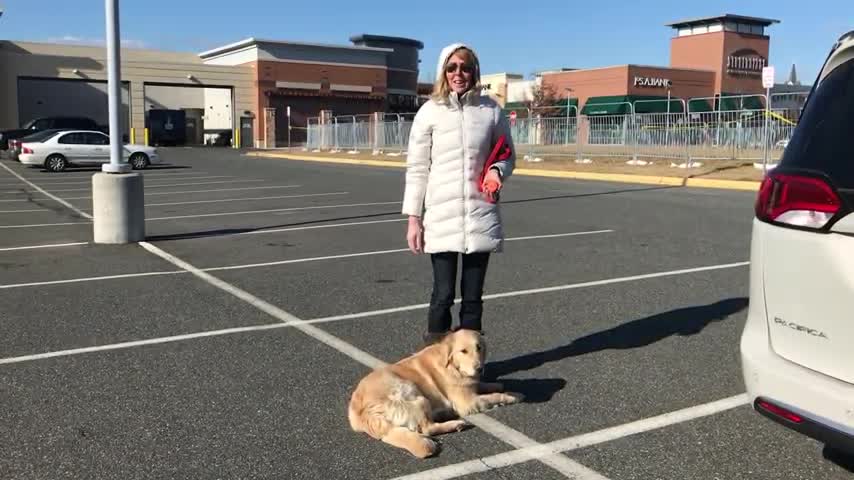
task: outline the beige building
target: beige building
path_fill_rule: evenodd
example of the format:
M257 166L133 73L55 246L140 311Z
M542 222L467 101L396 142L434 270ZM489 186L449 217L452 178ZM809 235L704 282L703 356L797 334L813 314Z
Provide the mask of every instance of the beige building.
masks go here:
M217 132L238 136L237 125L246 125L248 145L252 144L252 120L256 115L256 74L251 66L226 66L206 64L197 54L133 49L122 49L123 112L122 117L123 133L138 143L145 142L150 110L185 110L187 117L187 143L203 143ZM0 41L0 129L14 129L39 116L87 116L104 126L108 125L106 49L102 47L8 41Z
M498 73L494 74L481 75L481 83L483 87L483 91L497 101L503 107L508 101L508 92L509 84L523 80L523 76L519 74L507 73Z

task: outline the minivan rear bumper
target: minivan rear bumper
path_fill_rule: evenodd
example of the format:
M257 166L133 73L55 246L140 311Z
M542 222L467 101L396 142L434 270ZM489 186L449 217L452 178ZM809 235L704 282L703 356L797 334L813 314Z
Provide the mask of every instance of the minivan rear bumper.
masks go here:
M798 421L787 418L772 410L768 409L762 405L770 402L774 407L781 408L776 403L765 398L759 397L753 402L753 408L760 414L786 427L816 440L820 442L846 452L854 454L854 436L853 436L829 426L814 420L804 414L798 415Z
M741 340L742 369L747 392L754 408L761 414L793 430L844 451L854 454L854 385L850 384L803 367L778 356L770 347L764 308L751 308ZM759 401L765 401L801 417L802 421L798 424L759 406ZM763 318L754 318L761 313Z

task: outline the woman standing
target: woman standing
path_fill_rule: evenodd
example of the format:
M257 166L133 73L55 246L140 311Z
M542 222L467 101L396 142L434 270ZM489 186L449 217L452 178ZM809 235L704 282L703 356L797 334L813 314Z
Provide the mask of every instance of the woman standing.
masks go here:
M433 272L433 284L425 342L432 342L451 329L451 308L455 298L458 262L462 256L460 328L481 331L483 287L490 253L502 251L504 236L497 196L504 182L512 173L515 162L515 153L507 121L497 103L481 93L479 60L473 50L464 44L453 44L442 50L438 62L438 71L432 98L420 108L414 119L409 141L405 189L402 213L409 216L407 240L412 253L430 253ZM493 147L502 135L510 149L509 157L493 164L483 179L483 185L492 184L494 191L481 187L481 173Z

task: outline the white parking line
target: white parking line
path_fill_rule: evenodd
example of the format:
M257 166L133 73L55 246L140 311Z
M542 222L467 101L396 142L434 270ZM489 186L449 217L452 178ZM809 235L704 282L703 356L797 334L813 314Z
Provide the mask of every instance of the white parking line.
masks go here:
M87 245L89 242L76 242L74 243L55 244L41 245L26 246L16 247L10 247L0 248L0 251L8 251L29 250L34 249L57 248L74 246Z
M298 198L303 198L325 196L345 195L350 193L348 192L331 192L327 193L304 194L298 195L275 196L246 198L232 198L226 199L206 200L179 202L157 203L146 203L145 207L158 206L171 206L178 205L201 204L226 202L249 201Z
M10 225L0 225L0 229L11 229L28 228L51 227L59 226L82 225L87 225L92 224L89 222L66 222L62 223L56 223L34 224Z
M285 324L289 324L309 336L325 344L368 368L375 368L383 366L384 362L333 335L311 325L306 324L291 314L251 294L207 273L147 242L140 242L142 247L159 257L191 273L205 282L238 298L281 321ZM523 434L483 414L469 416L467 420L498 439L518 448L535 448L541 445ZM540 460L568 478L585 478L591 480L607 480L606 478L560 454L543 455Z
M400 222L408 221L406 218L395 218L395 219L368 221L333 224L318 225L298 227L293 227L245 232L233 234L238 236L243 235L254 235L294 231L318 229L332 228L350 226L354 226L385 223ZM215 237L207 237L210 238L217 238Z
M30 209L8 210L0 210L0 214L21 213L25 213L48 212L52 212L52 210L45 208L41 208L43 209Z
M261 263L219 267L205 268L203 270L208 272L267 267L306 262L350 258L408 252L408 248L403 248L399 249L392 249L326 256L268 262ZM508 238L504 241L509 242L527 240L577 236L589 235L607 233L613 232L613 230L596 230L598 231L576 232L557 234Z
M213 189L188 191L166 192L156 192L152 193L146 192L144 196L170 195L189 194L215 192L234 191L257 190L291 188L298 188L303 185L284 185L282 186L247 187L241 188ZM31 202L31 199L2 199L0 202ZM66 200L91 200L92 196L85 196L83 197L67 197Z
M736 268L742 264L722 265L655 273L644 275L611 279L591 282L587 282L550 287L549 291L574 289L601 285L621 283L641 279L670 276L721 269ZM174 275L187 273L183 270L151 272L50 281L8 285L0 285L0 290L5 289L107 280L133 278L161 275ZM306 324L315 324L358 319L421 309L429 307L429 303L423 303L406 306L341 315L323 317L302 321ZM536 294L543 289L528 290L485 295L484 300ZM208 336L231 333L232 329L201 332L181 338L192 338ZM59 352L51 352L50 356L69 356L87 352L87 349L72 349ZM16 363L30 360L32 356L6 358L1 363ZM147 344L165 343L171 342L173 337L162 337L146 340ZM114 344L97 347L103 350L122 348L124 344ZM200 269L204 271L214 271L214 269Z
M167 184L145 185L145 189L152 188L168 188L182 186L207 185L257 182L263 182L266 180L258 179L252 180L234 180L222 181L204 182L182 183ZM91 191L91 187L87 188L69 189L63 189L51 190L56 193L63 192L72 192ZM0 194L19 194L19 191L3 191L5 192L0 192Z
M54 187L52 186L71 185L91 184L91 178L87 177L80 180L75 181L61 180L63 181L51 180L46 180L38 182L40 185ZM231 176L217 175L215 176L183 177L163 178L155 178L149 179L150 181L193 180L205 180L219 178L234 178ZM19 185L21 182L0 182L0 187L5 187ZM144 184L149 185L148 180Z
M0 285L0 290L20 288L25 288L45 286L77 283L99 281L121 279L146 277L153 276L183 274L187 272L179 271L160 271L102 276L80 278L60 280L33 282L16 284Z
M483 300L488 300L576 289L615 284L687 274L735 268L749 265L749 261L734 263L652 273L585 282L533 289L522 290L483 295ZM312 320L312 323L322 323L392 314L421 309L429 307L429 303L423 303L406 306L325 317ZM456 298L455 303L459 303L460 299Z
M155 221L181 219L194 218L225 216L242 215L279 212L288 212L306 210L355 207L400 204L399 200L392 202L378 202L351 204L325 205L306 207L296 207L275 209L271 209L248 211L228 212L204 214L187 215L160 217L148 218L147 221Z
M76 212L85 218L92 219L92 215L82 211L66 201L44 190L40 187L34 184L8 167L0 163L0 167L2 167L10 173L37 191L72 210ZM9 227L0 227L1 228L26 228L19 226L11 226ZM35 225L38 226L47 226L45 225Z
M298 263L349 258L387 254L408 252L408 248L383 250L334 255L330 256L309 257L254 264L245 264L230 266L213 267L202 269L206 271L220 271L259 268ZM0 290L38 286L44 286L60 284L79 283L121 278L136 278L156 275L184 273L180 271L174 272L145 272L103 277L86 277L73 279L57 280L29 283L0 285ZM610 230L587 232L574 232L565 234L536 236L530 237L509 238L505 240L511 242L517 240L540 238L552 238L556 236L571 236L610 232Z
M667 413L657 416L543 444L441 467L395 478L394 480L446 480L514 465L538 459L558 453L563 453L612 441L618 439L717 414L749 404L749 400L746 394L741 394L732 397Z
M39 354L0 359L0 365L5 365L53 358L90 353L125 349L144 346L161 344L194 339L249 332L283 328L289 325L277 323L275 324L259 325L247 327L239 327L213 331L193 333L189 334L155 338L137 341L132 341L113 344L50 352ZM171 273L188 273L183 270Z

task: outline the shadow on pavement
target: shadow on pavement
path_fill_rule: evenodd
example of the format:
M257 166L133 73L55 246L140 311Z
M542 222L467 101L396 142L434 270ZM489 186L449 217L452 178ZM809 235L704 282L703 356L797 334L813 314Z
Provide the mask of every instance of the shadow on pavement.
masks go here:
M684 188L680 186L656 186L654 187L649 187L622 189L591 193L559 195L526 199L501 201L502 204L509 204L526 203L550 200L579 198L629 193L653 191L675 189Z
M827 460L831 462L850 473L854 473L854 453L848 453L827 445L823 448L823 457Z
M365 215L331 218L327 218L302 222L273 225L261 227L236 228L226 229L217 229L204 231L175 234L148 236L146 241L162 241L181 240L202 238L234 235L280 228L296 227L330 222L372 218L393 215L400 215L399 211ZM401 238L404 238L403 233L401 233Z
M686 336L698 334L711 323L721 321L732 315L741 311L748 306L748 299L743 297L724 300L707 305L677 309L632 321L610 329L579 338L566 345L546 350L487 364L485 371L492 379L517 372L530 370L548 363L559 361L571 357L612 349L629 349L643 347L674 335Z

